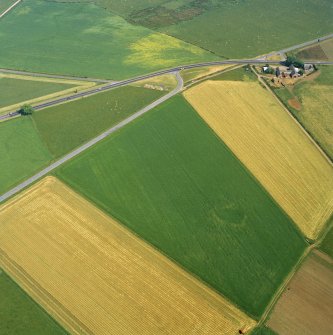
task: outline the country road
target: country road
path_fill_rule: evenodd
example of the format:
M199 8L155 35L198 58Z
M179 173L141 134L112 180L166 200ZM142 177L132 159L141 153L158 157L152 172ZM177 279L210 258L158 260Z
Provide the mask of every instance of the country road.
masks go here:
M171 69L167 69L117 82L110 82L103 86L99 87L83 92L77 93L67 97L60 98L37 105L32 107L37 110L82 97L87 96L118 87L125 86L129 84L161 75L166 74L175 74L177 78L177 87L172 91L134 114L88 142L63 157L50 165L41 171L10 190L4 194L0 196L0 203L19 192L26 187L30 185L56 168L91 147L119 129L123 127L160 104L167 100L181 91L183 87L183 80L179 72L184 69L197 68L207 66L231 64L229 65L256 64L268 64L266 63L276 64L276 61L270 61L265 59L265 55L254 59L239 59L200 63L180 66ZM270 55L278 54L297 49L301 47L311 45L318 42L318 39L317 39L291 47L269 54ZM9 118L19 115L15 112L0 116L0 121ZM310 62L317 65L333 65L333 62L320 61ZM319 42L333 37L333 34L319 38ZM13 70L5 70L8 71L15 71Z
M0 196L0 203L19 192L23 189L49 173L64 163L73 158L102 140L111 134L130 123L136 119L180 92L183 88L183 80L178 71L175 73L177 80L177 87L172 91L137 112L127 118L111 128L107 130L98 136L89 141L50 165L36 174L10 190L4 194Z
M12 4L9 8L7 8L4 12L0 13L0 19L8 13L22 1L23 0L17 0L16 2Z
M10 69L0 68L0 73L4 73L11 74L28 76L35 77L47 78L62 79L69 80L84 81L100 83L105 83L116 82L112 80L86 77L68 76L64 75L49 74L32 72L17 70Z
M278 61L273 61L262 59L235 59L233 60L226 60L220 61L190 64L176 67L159 71L145 75L140 76L116 82L109 82L106 85L88 90L83 92L78 93L65 97L59 98L40 104L33 106L34 110L39 110L48 107L80 98L119 87L128 85L142 80L147 79L166 74L170 74L176 72L186 69L198 68L207 66L222 65L226 65L259 64L276 64ZM0 116L0 121L3 120L18 116L20 114L16 111ZM333 62L327 61L314 61L316 62L311 62L312 64L321 65L333 65ZM8 72L11 70L5 70ZM16 73L20 73L17 70Z

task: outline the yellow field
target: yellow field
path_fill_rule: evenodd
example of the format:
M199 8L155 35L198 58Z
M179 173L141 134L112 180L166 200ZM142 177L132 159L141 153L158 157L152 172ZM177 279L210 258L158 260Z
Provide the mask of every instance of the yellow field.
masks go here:
M239 329L250 330L256 323L240 311L222 297L199 282L154 249L139 239L53 177L47 177L0 208L0 265L41 305L73 334L105 334L109 335L134 334L238 334Z
M291 116L279 105L269 92L264 89L257 83L246 82L208 81L185 92L184 95L208 124L261 183L308 237L314 239L333 211L333 168Z

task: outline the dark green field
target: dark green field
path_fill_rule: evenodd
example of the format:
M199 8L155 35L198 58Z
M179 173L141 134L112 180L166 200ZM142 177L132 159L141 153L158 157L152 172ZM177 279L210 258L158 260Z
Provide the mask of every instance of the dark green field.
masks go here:
M0 123L0 178L0 194L4 193L7 190L39 170L51 160L51 156L46 147L42 142L30 118L29 117L21 118Z
M206 60L217 60L218 57L200 48L141 26L134 26L123 19L90 2L85 1L65 2L58 3L50 1L34 0L25 0L0 21L0 45L2 45L0 56L0 67L41 72L114 79L122 79L150 72L162 68L170 67L186 63L198 62Z
M67 334L58 324L17 285L0 269L0 335L62 335Z
M321 250L333 258L333 216L328 224L328 226L332 226L331 227L320 246L320 250Z
M264 326L260 327L259 327L255 329L251 332L251 335L278 335L278 334L269 328Z
M305 243L289 219L256 181L186 102L181 96L177 96L152 112L141 118L59 169L56 174L62 179L146 240L226 296L254 317L259 318L269 301L304 249Z
M85 98L39 111L34 113L33 118L37 129L52 155L56 157L63 155L104 131L155 100L162 96L164 92L135 87L128 86L105 92Z
M21 80L9 78L0 78L0 108L3 107L14 104L24 101L36 98L49 94L68 89L69 88L74 86L72 85L57 83L43 82L27 80Z
M333 9L331 0L306 0L300 1L278 0L273 1L261 0L161 0L93 0L93 2L125 18L130 23L147 27L167 34L201 47L221 56L231 58L251 57L287 47L331 33L333 29Z

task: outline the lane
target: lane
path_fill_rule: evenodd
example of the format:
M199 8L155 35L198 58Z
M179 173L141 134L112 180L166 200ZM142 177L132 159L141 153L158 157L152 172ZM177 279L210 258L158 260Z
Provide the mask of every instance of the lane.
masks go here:
M39 179L48 174L55 169L66 162L104 139L108 136L116 131L132 122L136 119L143 115L180 92L183 88L183 80L179 72L175 73L177 80L177 87L172 91L140 110L111 128L101 134L58 160L36 174L10 190L4 194L0 196L0 203L19 192Z

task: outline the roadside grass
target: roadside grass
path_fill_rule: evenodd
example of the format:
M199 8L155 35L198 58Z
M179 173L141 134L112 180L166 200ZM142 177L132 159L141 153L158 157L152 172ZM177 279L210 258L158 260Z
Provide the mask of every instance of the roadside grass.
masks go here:
M220 140L181 96L176 96L153 111L129 125L58 169L55 174L144 239L217 290L250 315L258 319L270 300L305 248L305 242L288 217Z
M322 66L320 69L321 73L316 79L297 83L294 88L290 91L286 88L275 89L274 92L281 100L291 112L294 116L310 134L332 160L333 160L333 68L329 66ZM295 98L295 96L301 105L301 109L299 111L292 107L288 102L291 99Z
M327 254L333 258L333 215L332 217L328 223L328 227L330 227L328 232L321 244L319 248L319 249Z
M38 111L35 112L32 117L38 131L53 157L56 158L67 153L71 150L86 142L104 131L162 96L165 92L136 87L127 86L101 93L63 104Z
M301 4L297 1L279 0L268 2L264 0L240 1L228 1L210 0L202 1L180 0L175 1L127 0L93 0L96 4L120 15L135 24L145 26L178 38L211 51L221 56L231 58L240 58L251 57L287 47L331 33L333 29L333 10L330 0L313 0L303 1ZM286 14L286 8L288 13L294 13L290 15ZM287 30L280 28L287 26Z
M25 0L15 8L11 14L3 18L0 22L0 44L7 46L1 49L0 62L2 67L40 72L114 79L115 80L122 79L185 63L213 60L220 58L200 48L171 37L140 26L131 25L122 18L111 13L91 3L67 2L58 3L50 1L32 0ZM48 16L48 20L43 19Z
M0 195L18 183L29 177L40 169L51 160L51 156L39 136L30 117L20 117L20 118L0 123L0 172Z
M0 334L9 335L44 335L48 334L57 335L62 335L67 334L58 324L13 281L0 269L0 297L1 295L0 304Z
M212 77L211 80L219 81L223 80L230 81L257 81L257 77L253 72L248 66L244 66L244 67L237 68L233 70L223 73L217 76Z
M0 77L0 108L29 100L60 91L62 91L75 86L73 85L58 83L43 82L28 80L22 80L10 78Z

